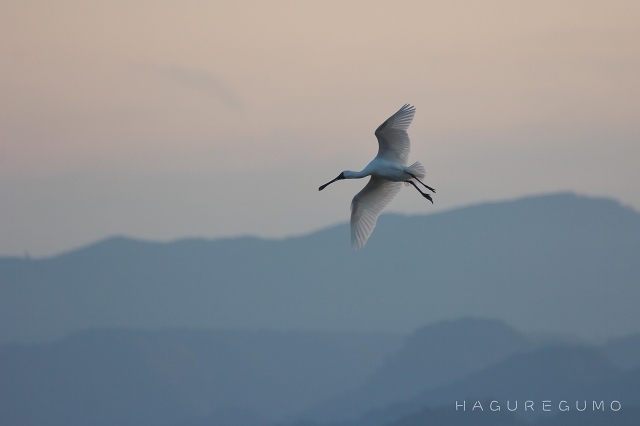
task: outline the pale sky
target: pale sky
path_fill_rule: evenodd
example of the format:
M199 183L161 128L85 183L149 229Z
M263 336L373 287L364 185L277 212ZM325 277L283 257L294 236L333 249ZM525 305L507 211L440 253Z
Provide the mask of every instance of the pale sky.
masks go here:
M0 255L52 255L116 234L154 240L245 235L276 237L302 234L348 220L350 200L366 181L339 182L320 194L316 188L346 169L361 170L378 152L373 130L406 102L418 108L409 132L412 142L411 162L419 160L427 167L426 182L437 189L434 206L407 188L390 204L388 211L425 214L472 203L560 191L615 198L640 211L640 1L554 1L276 2L147 1L105 2L39 2L3 0L0 4Z

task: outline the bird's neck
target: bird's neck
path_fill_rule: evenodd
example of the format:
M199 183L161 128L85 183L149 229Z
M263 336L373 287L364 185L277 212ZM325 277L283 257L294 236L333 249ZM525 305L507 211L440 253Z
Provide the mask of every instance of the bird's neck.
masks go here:
M371 173L368 173L366 168L361 171L353 171L347 170L343 172L344 174L345 179L357 179L365 177L369 175Z

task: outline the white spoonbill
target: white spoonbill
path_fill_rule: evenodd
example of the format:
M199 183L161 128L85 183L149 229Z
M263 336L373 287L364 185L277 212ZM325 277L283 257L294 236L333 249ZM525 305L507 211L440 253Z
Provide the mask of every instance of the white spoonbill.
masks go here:
M378 216L398 192L402 182L415 188L426 198L433 203L430 194L424 192L416 185L415 180L431 191L435 193L434 189L425 184L421 180L426 174L424 167L419 162L406 166L410 149L410 141L407 130L415 114L415 107L406 104L376 129L375 134L378 140L379 148L377 156L360 172L345 170L338 177L319 187L319 192L333 182L344 179L357 179L371 176L367 184L353 199L351 205L351 241L353 249L359 249L364 247L376 224Z

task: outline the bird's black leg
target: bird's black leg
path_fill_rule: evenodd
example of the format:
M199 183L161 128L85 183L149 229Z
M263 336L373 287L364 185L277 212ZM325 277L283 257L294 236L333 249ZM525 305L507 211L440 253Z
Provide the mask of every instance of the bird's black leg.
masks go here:
M434 193L436 193L435 189L430 187L424 183L418 178L413 174L411 173L407 173L411 176L425 187L430 190Z
M433 203L433 200L430 194L423 192L413 181L409 180L405 181L405 182L409 183L417 190L426 198Z

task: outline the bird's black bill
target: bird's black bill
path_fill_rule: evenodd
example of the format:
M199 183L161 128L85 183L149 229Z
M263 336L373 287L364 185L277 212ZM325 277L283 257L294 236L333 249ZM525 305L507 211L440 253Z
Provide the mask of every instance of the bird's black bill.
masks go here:
M344 174L345 173L341 173L339 176L327 183L319 187L319 191L321 191L330 184L336 181L340 180L345 179Z

